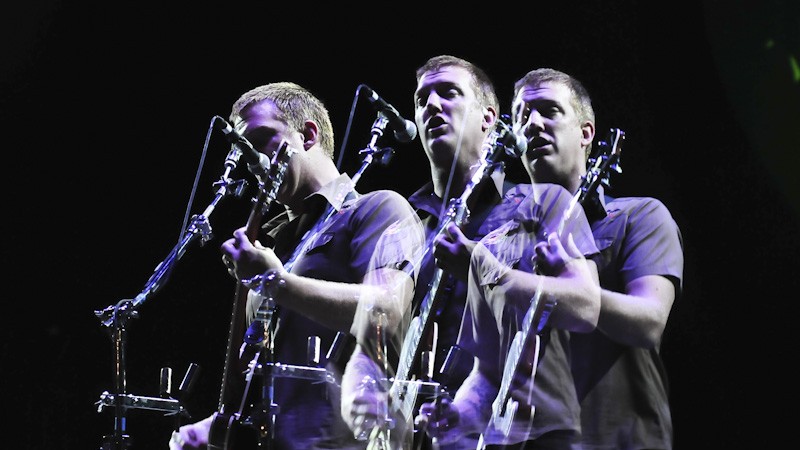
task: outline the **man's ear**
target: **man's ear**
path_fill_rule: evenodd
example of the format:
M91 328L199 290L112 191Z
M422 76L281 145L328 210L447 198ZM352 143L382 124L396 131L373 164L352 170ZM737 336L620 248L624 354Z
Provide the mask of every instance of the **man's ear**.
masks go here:
M319 131L318 126L315 122L311 120L307 120L304 124L303 131L303 145L305 150L307 150L313 146L318 143L318 135Z
M498 117L497 112L493 106L489 106L487 107L483 107L483 119L482 128L484 132L494 126L496 122Z
M582 147L585 148L590 145L591 145L594 140L595 136L595 127L594 123L588 121L583 123L581 127L582 134L581 143Z

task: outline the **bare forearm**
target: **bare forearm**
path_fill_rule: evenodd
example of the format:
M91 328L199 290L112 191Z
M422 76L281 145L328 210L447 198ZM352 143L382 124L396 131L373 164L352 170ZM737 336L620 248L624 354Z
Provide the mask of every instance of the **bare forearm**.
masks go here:
M540 290L544 300L557 301L557 306L549 319L554 327L579 332L588 332L593 330L597 323L600 312L600 289L595 270L592 265L593 276L580 277L552 277L516 270L509 271L501 280L508 292L508 299L525 309L533 297Z
M459 415L459 427L462 435L473 433L482 433L491 415L492 402L493 402L498 393L498 389L476 366L459 388L455 395L453 404L457 408Z
M328 327L340 331L349 332L353 323L354 317L359 308L369 308L385 312L389 327L399 323L406 305L410 302L413 288L411 279L404 273L391 269L382 269L380 282L350 283L334 282L299 276L287 272L282 275L284 283L276 297L277 303Z
M602 306L597 328L614 341L623 344L637 347L652 348L660 342L674 299L675 291L671 282L663 276L645 276L632 281L626 288L626 294L603 289L601 296Z

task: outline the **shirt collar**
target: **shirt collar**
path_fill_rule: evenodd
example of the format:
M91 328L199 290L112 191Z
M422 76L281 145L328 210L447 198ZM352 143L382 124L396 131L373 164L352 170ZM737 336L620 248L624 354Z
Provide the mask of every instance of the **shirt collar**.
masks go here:
M355 186L351 178L346 173L342 173L336 178L327 184L323 186L316 192L307 197L306 201L317 195L324 197L328 203L336 210L341 210L344 205L358 196L355 190Z
M443 202L443 200L436 195L433 190L433 183L429 181L423 186L408 198L409 202L414 208L422 210L435 217L438 217L443 208L447 208L449 204ZM482 179L480 184L491 182L494 187L493 193L502 199L505 180L504 164L501 162L492 163L489 182L486 177Z

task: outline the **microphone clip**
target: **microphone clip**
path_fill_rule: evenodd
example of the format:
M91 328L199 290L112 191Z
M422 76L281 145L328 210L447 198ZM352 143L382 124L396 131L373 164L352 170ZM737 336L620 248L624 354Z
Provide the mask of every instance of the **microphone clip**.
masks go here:
M394 106L388 103L373 90L364 84L359 85L359 93L362 89L367 93L368 99L380 116L385 117L393 130L395 139L403 143L407 143L413 141L417 135L417 129L414 122L403 118Z

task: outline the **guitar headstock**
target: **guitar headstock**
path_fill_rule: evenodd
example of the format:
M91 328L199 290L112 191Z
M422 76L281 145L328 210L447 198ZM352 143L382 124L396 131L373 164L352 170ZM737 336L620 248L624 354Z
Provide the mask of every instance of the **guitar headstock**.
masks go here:
M588 161L590 172L597 172L601 177L602 184L607 187L610 186L610 173L612 170L617 173L622 173L622 168L620 162L620 158L625 137L625 132L618 128L611 128L605 141L598 142L593 156Z
M285 141L283 141L274 156L271 162L268 177L270 185L267 191L266 203L270 203L275 199L278 190L283 181L289 160L297 152Z
M278 191L283 181L289 160L296 152L286 141L283 141L278 149L273 156L272 160L266 165L267 173L264 180L259 179L256 197L252 199L253 207L247 224L253 223L253 227L259 227L255 223L260 223L261 219L267 212L277 196ZM257 232L255 229L247 235L254 236Z
M584 179L586 187L600 183L606 187L610 187L610 172L622 173L620 161L621 152L625 137L625 132L618 128L611 128L606 139L597 143L592 156L587 161L588 170Z

